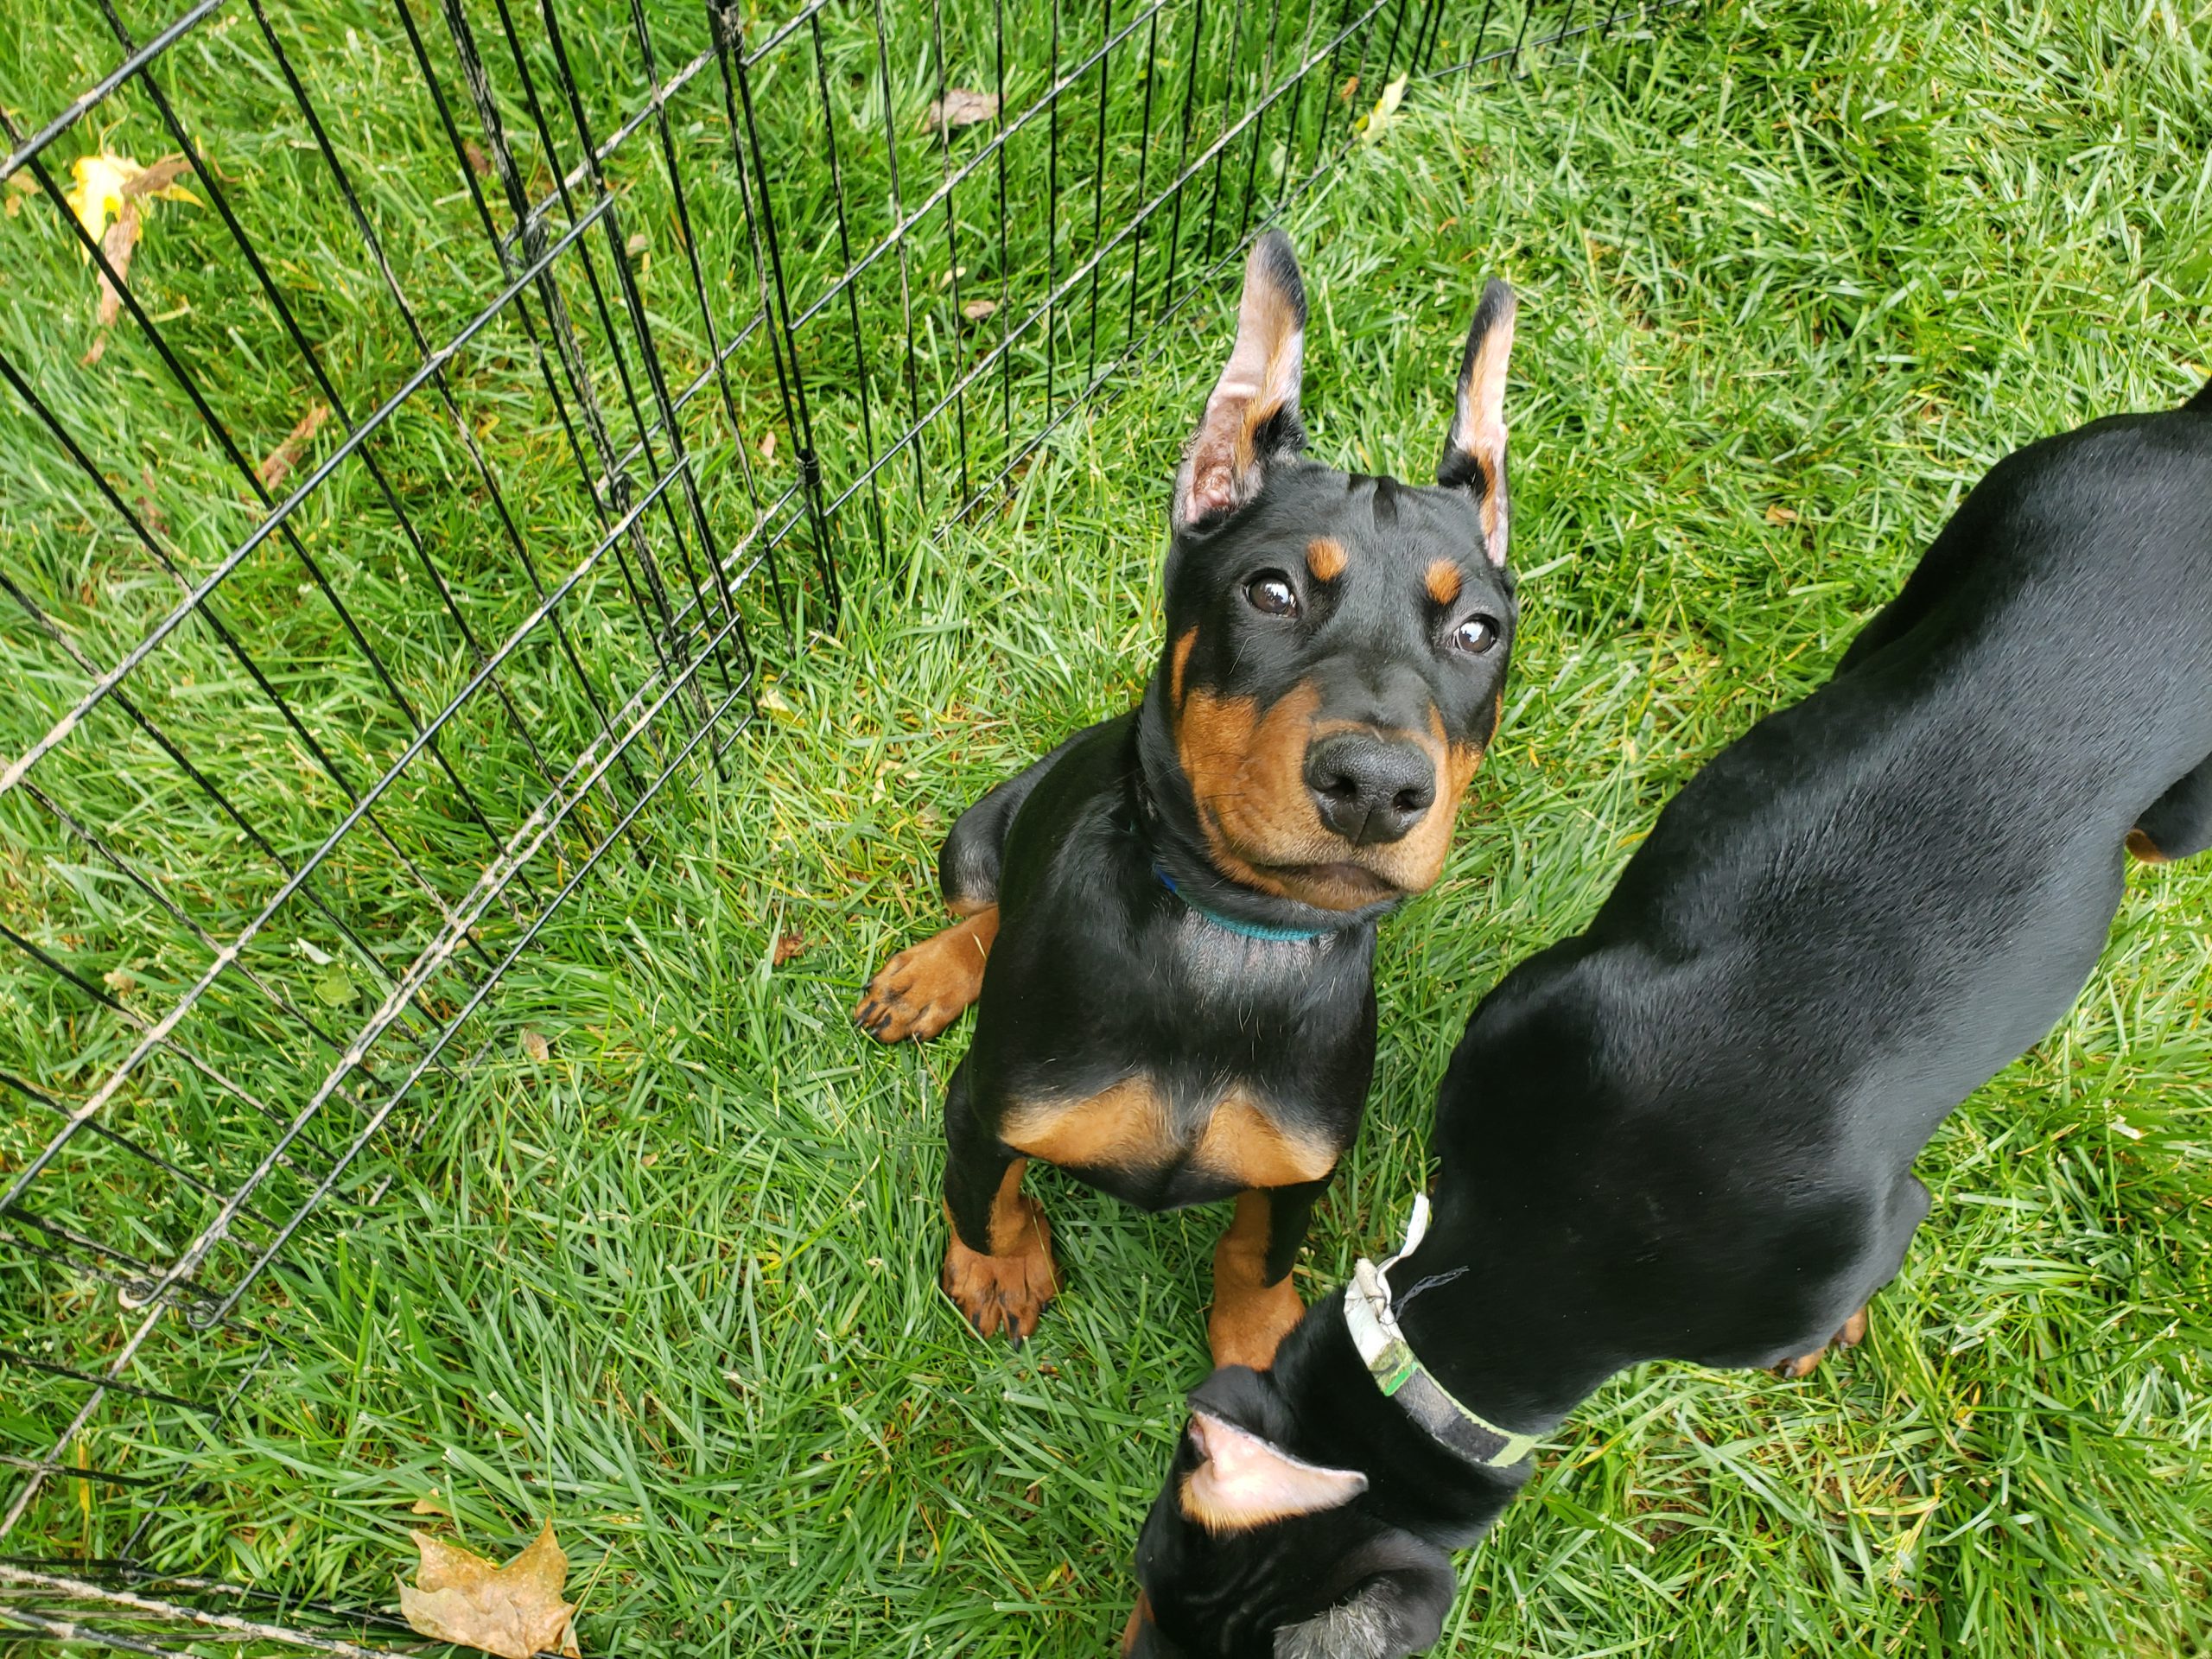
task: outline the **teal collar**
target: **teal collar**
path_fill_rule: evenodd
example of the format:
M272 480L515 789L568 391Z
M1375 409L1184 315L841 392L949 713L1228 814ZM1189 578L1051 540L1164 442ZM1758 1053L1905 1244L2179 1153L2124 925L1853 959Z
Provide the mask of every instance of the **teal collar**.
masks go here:
M1180 891L1174 880L1160 864L1154 863L1153 872L1162 886L1178 897L1191 912L1217 927L1247 938L1277 943L1309 942L1332 935L1342 930L1336 928L1306 929L1268 927L1242 921L1207 909Z

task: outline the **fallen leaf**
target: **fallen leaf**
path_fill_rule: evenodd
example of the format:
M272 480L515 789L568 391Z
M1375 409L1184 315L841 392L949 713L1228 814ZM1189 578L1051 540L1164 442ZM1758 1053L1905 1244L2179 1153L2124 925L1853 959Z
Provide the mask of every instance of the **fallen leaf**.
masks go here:
M103 976L103 981L109 989L119 995L126 995L136 990L137 983L133 976L125 969L117 969L107 971Z
M772 965L780 967L805 952L810 947L811 942L800 933L787 932L780 935L777 940L772 955Z
M18 173L9 177L6 187L5 215L9 218L15 218L20 213L23 199L35 192L36 187L28 174Z
M285 439L264 459L256 471L264 487L272 493L279 489L294 468L305 448L332 413L327 404L314 401Z
M1768 505L1764 513L1764 521L1770 525L1784 525L1798 522L1799 515L1792 509L1777 504Z
M493 172L492 163L474 140L463 139L464 156L469 168L478 177L489 177Z
M962 316L971 321L979 321L988 318L999 308L997 302L986 298L980 298L964 302L961 308Z
M772 429L765 434L758 447L758 451L764 463L772 463L777 446L776 433Z
M539 1065L548 1064L550 1057L550 1043L544 1035L534 1030L525 1028L520 1033L519 1042L524 1053L533 1062Z
M421 1516L445 1516L448 1512L441 1505L439 1491L434 1486L427 1495L417 1500L411 1507L410 1513Z
M932 101L925 113L925 129L949 135L951 130L989 120L995 117L1001 105L999 97L968 89L950 88L941 101Z
M64 199L88 236L99 244L104 258L118 281L125 280L143 228L139 203L152 197L202 206L198 198L175 181L189 168L182 156L171 156L146 168L130 158L102 152L78 158L72 167L76 183ZM99 321L103 332L80 360L89 366L104 355L109 330L120 314L121 296L105 270L99 273ZM80 256L89 264L89 255L80 247Z
M797 712L791 702L773 685L763 687L758 695L758 704L760 708L781 718L795 719Z
M1408 81L1407 75L1402 75L1387 84L1374 106L1362 119L1358 136L1361 143L1370 145L1378 142L1401 105Z
M1361 78L1355 74L1347 79L1338 90L1336 96L1339 103L1346 103L1357 90L1361 83Z
M572 1622L576 1605L560 1599L568 1565L549 1522L532 1542L503 1567L418 1531L411 1534L420 1554L416 1586L398 1585L401 1611L412 1629L424 1637L474 1648L508 1659L527 1659L544 1649L581 1659Z
M355 988L343 965L334 962L323 969L315 980L313 988L318 999L330 1007L339 1007L352 1002L355 995Z

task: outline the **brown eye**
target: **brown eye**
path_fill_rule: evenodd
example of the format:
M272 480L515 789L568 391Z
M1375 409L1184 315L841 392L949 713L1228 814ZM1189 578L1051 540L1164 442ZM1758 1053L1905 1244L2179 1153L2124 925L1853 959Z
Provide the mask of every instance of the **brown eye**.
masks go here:
M1455 649L1471 654L1481 654L1488 652L1497 642L1499 632L1497 621L1489 616L1478 614L1463 620L1452 635L1452 643Z
M1297 594L1287 578L1278 571L1266 571L1254 577L1246 586L1245 594L1249 603L1257 611L1271 616L1295 617L1300 607Z

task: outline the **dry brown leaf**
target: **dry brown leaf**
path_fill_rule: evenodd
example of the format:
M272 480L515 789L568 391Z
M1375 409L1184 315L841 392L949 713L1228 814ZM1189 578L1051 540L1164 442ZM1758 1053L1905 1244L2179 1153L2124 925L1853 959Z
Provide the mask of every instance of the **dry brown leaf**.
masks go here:
M478 177L489 177L493 170L491 162L474 140L463 139L463 149L467 166Z
M941 101L931 101L925 114L925 129L949 135L951 130L988 121L995 117L1001 105L998 96L967 89L950 88Z
M127 995L137 989L137 982L127 969L117 969L107 971L103 976L103 981L109 989L119 995Z
M796 932L785 932L779 937L773 950L772 962L774 966L780 967L803 954L810 948L811 942L803 935Z
M525 1028L520 1033L520 1045L526 1056L536 1064L545 1065L550 1060L550 1041L543 1034L534 1030Z
M775 432L772 429L765 434L758 447L758 451L764 463L772 463L776 451L777 439Z
M192 201L197 206L197 199L177 187L176 181L192 169L190 164L181 155L172 155L122 181L121 191L125 199L154 196Z
M315 401L283 442L263 460L256 472L264 487L272 493L279 489L291 473L306 448L332 413L327 404Z
M569 1563L548 1522L533 1541L504 1567L417 1531L411 1534L420 1553L416 1586L398 1585L401 1611L412 1629L427 1637L474 1648L505 1659L529 1659L543 1649L581 1659L572 1622L576 1605L560 1599Z
M1764 514L1764 521L1770 525L1784 525L1797 523L1800 516L1792 509L1777 504L1768 505Z
M426 1496L416 1501L410 1511L415 1515L444 1516L448 1513L440 1501L440 1495L436 1488L432 1488Z
M985 297L965 302L961 308L963 316L971 321L980 321L994 315L999 308L997 302Z

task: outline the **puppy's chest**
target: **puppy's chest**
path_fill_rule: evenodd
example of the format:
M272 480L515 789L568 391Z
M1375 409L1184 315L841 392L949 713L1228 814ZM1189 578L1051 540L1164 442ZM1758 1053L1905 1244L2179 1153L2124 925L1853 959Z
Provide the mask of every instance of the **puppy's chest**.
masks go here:
M1137 1173L1185 1172L1196 1180L1226 1190L1289 1185L1319 1179L1332 1169L1342 1149L1338 1135L1283 1109L1251 1084L1240 1082L1191 1095L1148 1073L1141 1072L1082 1097L1029 1099L1014 1102L1001 1121L1000 1138L1016 1150L1070 1169Z

